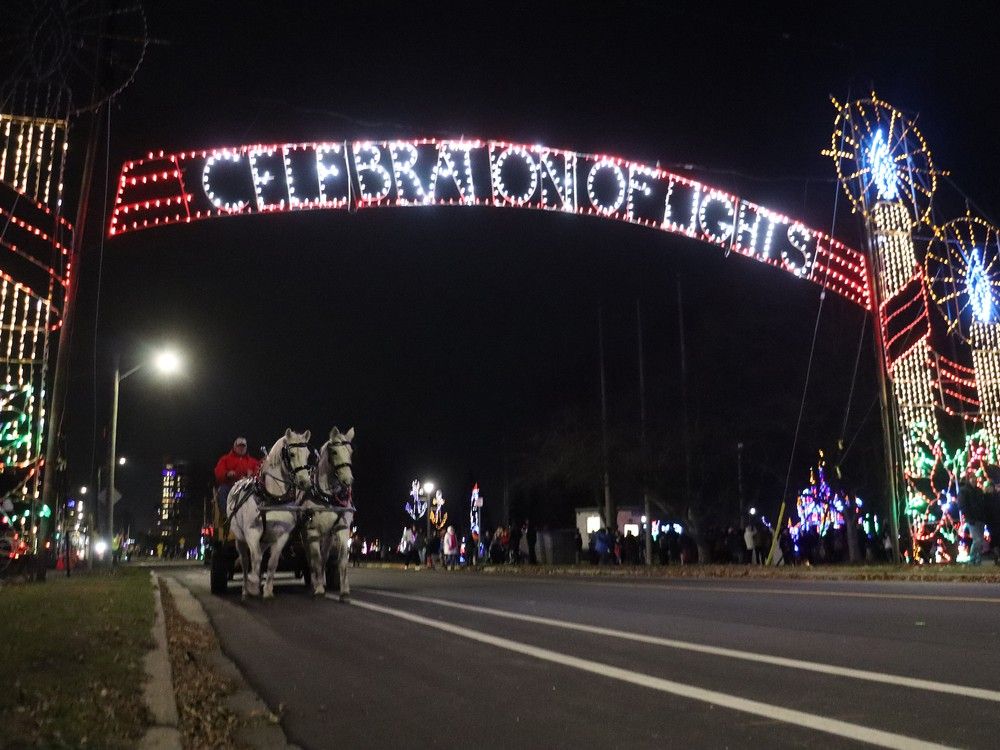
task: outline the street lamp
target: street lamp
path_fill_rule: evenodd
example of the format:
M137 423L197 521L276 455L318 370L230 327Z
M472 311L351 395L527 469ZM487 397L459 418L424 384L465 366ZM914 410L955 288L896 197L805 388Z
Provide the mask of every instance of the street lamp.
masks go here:
M150 362L142 362L124 373L120 373L120 357L115 355L115 364L112 409L112 415L110 431L110 444L108 458L109 469L108 474L107 520L106 537L110 542L113 538L113 514L115 483L115 472L116 464L125 465L124 457L116 462L116 447L118 412L120 385L122 381L147 366ZM179 355L171 350L162 350L153 358L152 363L157 371L164 375L173 375L179 371L181 362Z

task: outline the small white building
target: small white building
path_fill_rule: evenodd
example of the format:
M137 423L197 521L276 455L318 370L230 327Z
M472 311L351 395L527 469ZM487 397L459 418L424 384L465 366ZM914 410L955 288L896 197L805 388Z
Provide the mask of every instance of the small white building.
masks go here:
M602 525L601 509L597 506L575 508L576 520L576 525L584 542L585 549L590 534L597 531ZM617 527L624 535L631 531L637 538L644 524L642 508L630 506L618 506L617 511Z

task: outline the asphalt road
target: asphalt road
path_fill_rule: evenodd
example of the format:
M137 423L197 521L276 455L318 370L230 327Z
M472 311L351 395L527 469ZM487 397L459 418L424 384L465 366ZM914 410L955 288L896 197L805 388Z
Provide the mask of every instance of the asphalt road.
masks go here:
M274 601L241 604L236 587L226 599L209 595L207 571L163 571L185 583L205 605L226 651L272 708L279 707L288 739L306 748L431 747L453 748L844 747L866 744L913 748L938 746L995 748L1000 746L1000 587L975 584L698 580L640 583L600 580L537 579L424 571L361 569L351 569L353 604L308 597L300 581L283 580Z

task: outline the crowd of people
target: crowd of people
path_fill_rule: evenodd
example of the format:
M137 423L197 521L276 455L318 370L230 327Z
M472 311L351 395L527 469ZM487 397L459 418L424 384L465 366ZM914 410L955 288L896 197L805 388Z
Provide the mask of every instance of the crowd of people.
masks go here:
M404 527L400 541L396 548L404 564L404 568L409 569L411 564L416 571L422 567L432 568L436 566L451 570L459 566L464 550L465 542L464 538L460 541L454 526L440 529L432 528L430 534L426 535L418 523Z

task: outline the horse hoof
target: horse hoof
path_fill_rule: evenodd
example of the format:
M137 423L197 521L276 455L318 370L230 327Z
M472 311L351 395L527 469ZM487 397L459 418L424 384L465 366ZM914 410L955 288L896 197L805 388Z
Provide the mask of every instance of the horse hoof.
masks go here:
M314 597L321 597L325 595L325 589L323 588L316 588L313 593Z
M349 593L343 593L339 595L339 601L342 603L350 603L351 597Z

